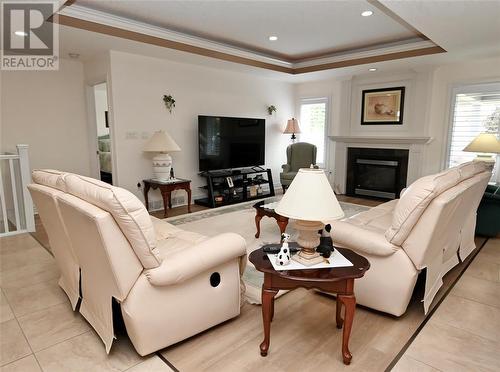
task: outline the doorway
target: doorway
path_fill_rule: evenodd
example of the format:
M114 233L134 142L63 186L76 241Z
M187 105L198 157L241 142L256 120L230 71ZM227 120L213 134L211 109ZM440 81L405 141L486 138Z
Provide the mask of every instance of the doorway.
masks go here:
M93 86L93 90L95 113L95 118L97 138L97 143L98 147L97 151L99 174L101 181L111 184L113 184L112 158L112 150L110 132L110 124L108 112L107 83L105 82Z

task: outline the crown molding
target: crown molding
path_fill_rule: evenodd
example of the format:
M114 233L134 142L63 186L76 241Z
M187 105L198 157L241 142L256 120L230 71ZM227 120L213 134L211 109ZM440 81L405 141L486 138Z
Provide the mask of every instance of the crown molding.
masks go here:
M100 24L137 33L167 40L174 42L211 50L222 53L229 54L239 57L251 59L288 68L292 68L293 64L287 61L280 59L241 49L221 43L155 26L146 23L133 20L88 8L75 4L62 9L59 13L60 15Z
M298 74L357 65L445 52L445 50L428 39L423 40L419 37L369 48L364 48L296 62L270 56L218 42L170 30L160 27L84 7L74 3L67 2L54 19L58 23L68 26L168 48L242 64L292 74Z

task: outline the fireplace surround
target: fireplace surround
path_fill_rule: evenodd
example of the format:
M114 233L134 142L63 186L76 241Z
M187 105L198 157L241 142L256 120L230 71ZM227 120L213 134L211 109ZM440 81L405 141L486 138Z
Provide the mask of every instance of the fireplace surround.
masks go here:
M348 147L347 156L347 171L346 194L352 196L366 196L377 197L387 199L393 199L398 198L402 189L406 186L408 170L409 149L401 149L369 148Z

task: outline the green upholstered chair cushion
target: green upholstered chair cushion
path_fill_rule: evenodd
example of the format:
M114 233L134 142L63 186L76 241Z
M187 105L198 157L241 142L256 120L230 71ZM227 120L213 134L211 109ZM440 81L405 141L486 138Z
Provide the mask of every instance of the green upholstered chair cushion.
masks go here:
M288 186L294 178L300 168L309 168L311 164L316 165L316 159L317 149L315 145L303 142L299 142L288 146L286 151L287 155L287 164L283 166L284 172L280 173L281 185Z
M288 146L287 151L287 163L291 165L291 170L296 172L301 168L309 168L311 164L316 164L316 154L317 150L315 145L300 142Z

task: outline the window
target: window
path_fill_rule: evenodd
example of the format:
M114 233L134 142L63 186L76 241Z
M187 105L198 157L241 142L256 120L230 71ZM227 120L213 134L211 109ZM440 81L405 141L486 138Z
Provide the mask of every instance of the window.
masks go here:
M490 132L500 134L499 122L500 118L500 84L496 83L463 87L455 89L453 96L451 138L449 146L448 162L447 166L451 167L474 159L478 154L461 151L477 136L483 132Z
M301 130L300 139L303 142L307 142L317 146L317 163L321 165L325 164L326 154L326 140L327 118L327 108L328 98L319 98L317 99L305 99L301 101L300 112L300 121L299 125Z

